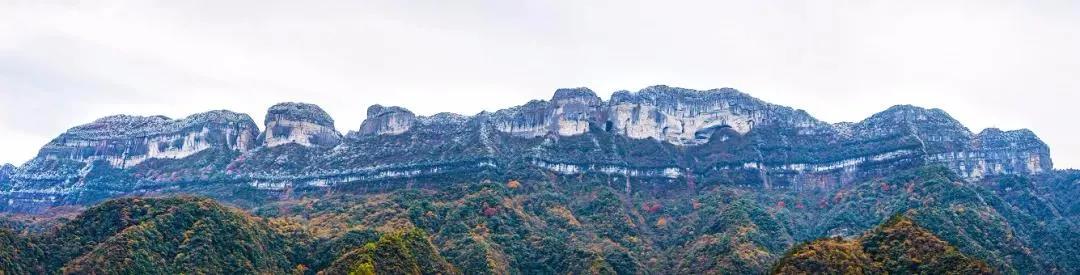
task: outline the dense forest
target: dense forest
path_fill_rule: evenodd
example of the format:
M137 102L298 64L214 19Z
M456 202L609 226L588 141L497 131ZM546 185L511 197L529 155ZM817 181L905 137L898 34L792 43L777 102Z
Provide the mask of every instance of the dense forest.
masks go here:
M994 274L986 263L962 254L955 248L923 228L907 217L897 215L879 227L857 238L845 239L837 237L817 240L798 246L781 259L773 270L774 274Z
M48 220L8 219L0 224L0 274L70 273L75 274L192 274L608 274L748 274L832 271L856 262L864 273L937 273L948 270L967 273L1075 274L1080 263L1076 231L1076 173L1060 173L1038 178L1008 177L968 183L941 167L925 167L832 190L765 190L721 183L699 183L693 186L655 188L626 193L618 183L590 177L492 180L451 184L437 188L402 188L371 192L334 192L300 194L289 198L261 201L256 198L226 206L209 197L171 196L114 199L90 208L73 217ZM220 192L212 197L239 196L243 192Z

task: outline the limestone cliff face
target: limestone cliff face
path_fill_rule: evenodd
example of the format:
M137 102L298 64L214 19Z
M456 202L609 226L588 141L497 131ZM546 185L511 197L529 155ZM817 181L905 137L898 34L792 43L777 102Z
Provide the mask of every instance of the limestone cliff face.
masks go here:
M970 178L979 178L987 176L1012 174L1017 175L1031 175L1053 170L1053 165L1049 153L1049 147L1036 137L1034 133L1028 130L1003 131L995 128L991 128L983 131L973 138L965 149L931 155L930 159L934 162L942 163L962 176Z
M416 116L410 111L404 108L394 106L390 107L385 107L381 105L371 105L367 111L367 117L360 127L359 133L363 135L393 135L400 134L410 129L416 120Z
M745 134L757 127L770 126L786 127L803 131L825 130L828 125L815 119L802 111L767 103L730 88L702 91L664 86L652 86L637 92L619 91L612 95L608 108L609 130L631 138L650 138L675 144L686 145L700 144L706 142L712 131L722 128L729 128L741 134Z
M521 137L536 137L551 134L566 136L578 135L587 132L590 126L603 122L605 115L602 111L603 102L595 93L586 88L576 88L572 89L558 89L550 101L533 101L521 106L499 111L493 114L494 128L499 131Z
M944 165L964 177L976 179L988 176L1009 174L1030 175L1052 170L1048 147L1029 130L1002 131L994 128L987 129L976 135L972 133L959 122L940 109L928 109L907 105L897 105L852 126L857 140L881 140L891 144L907 144L916 146L927 162Z
M920 143L933 147L927 150L934 151L946 151L963 145L973 138L971 132L958 121L940 109L929 109L908 105L897 105L857 123L853 127L861 139L886 139L899 137L914 136L919 138Z
M5 164L0 167L0 190L3 190L5 185L9 184L13 175L14 175L16 167L11 164Z
M578 135L589 131L590 125L597 125L606 120L606 113L602 111L603 103L601 100L594 92L587 88L575 88L573 89L558 89L551 100L552 106L551 114L548 120L553 124L552 127L557 134L564 136Z
M276 104L269 109L265 119L265 130L261 137L263 144L269 147L273 147L285 144L293 143L305 146L333 147L340 143L342 136L334 127L334 120L318 106L313 104L288 102Z
M804 112L785 107L769 104L732 89L721 89L701 91L663 86L652 86L637 92L620 91L613 94L610 101L604 102L587 88L559 89L550 101L534 101L524 105L495 112L495 129L521 137L535 137L551 134L566 136L579 135L589 131L591 127L635 139L653 139L679 145L693 145L705 143L712 132L722 128L730 128L741 134L746 134L756 127L765 126L778 126L791 127L805 131L828 130L826 124L816 120Z
M105 117L90 123L72 128L57 137L40 149L38 155L6 177L6 188L0 190L0 197L5 198L8 205L17 209L24 206L42 203L47 204L58 203L63 197L84 192L89 196L99 196L93 192L111 193L105 189L126 189L139 188L137 181L114 178L112 171L135 169L152 160L181 160L207 151L226 152L245 152L257 147L258 127L248 115L221 110L195 114L182 119L172 119L162 116L136 116L120 115ZM88 187L99 183L108 186Z
M701 91L656 85L636 92L618 91L606 102L587 88L558 89L550 100L536 100L511 108L469 116L445 113L421 117L402 107L370 106L366 120L346 138L335 130L333 119L315 104L282 103L269 108L262 135L248 116L220 110L177 120L159 117L112 116L70 130L43 147L36 158L21 167L0 170L0 203L1 210L86 202L156 187L209 182L226 182L276 190L295 186L316 187L377 182L382 185L447 176L466 178L523 173L602 176L625 182L628 191L632 181L661 181L661 185L687 182L723 182L763 188L826 188L928 164L940 164L969 179L1008 174L1031 175L1053 170L1048 147L1028 130L1004 131L990 128L976 135L943 111L901 104L858 122L829 124L817 120L802 110L771 104L730 88Z
M39 164L52 161L63 160L87 163L100 160L105 161L115 167L126 168L131 167L150 159L180 159L210 148L220 148L238 151L246 151L258 146L254 139L258 134L258 128L248 115L222 110L196 114L183 119L174 120L163 116L154 116L146 117L121 115L105 117L88 124L72 128L43 147L31 164Z

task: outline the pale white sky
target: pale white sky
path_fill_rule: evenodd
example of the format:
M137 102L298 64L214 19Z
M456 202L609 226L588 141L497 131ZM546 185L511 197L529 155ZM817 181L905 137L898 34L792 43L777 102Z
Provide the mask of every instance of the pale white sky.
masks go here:
M1080 130L1077 125L1080 109L1080 0L1029 1L520 1L441 1L150 1L0 0L0 161L19 164L32 158L41 146L66 129L102 116L119 113L179 117L215 108L249 113L260 124L267 108L278 101L301 101L319 104L334 117L341 132L358 129L369 104L400 105L424 115L444 111L473 114L549 98L556 88L588 86L606 99L616 89L636 90L656 83L700 89L732 87L773 103L800 108L827 122L857 121L897 103L942 108L976 132L986 127L1030 128L1050 145L1056 168L1080 167Z

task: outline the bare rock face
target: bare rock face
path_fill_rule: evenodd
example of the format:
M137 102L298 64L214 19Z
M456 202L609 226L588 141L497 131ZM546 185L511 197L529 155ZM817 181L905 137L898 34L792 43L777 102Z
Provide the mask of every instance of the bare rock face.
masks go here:
M905 139L910 144L917 145L927 162L944 165L963 177L977 179L989 176L1012 174L1017 175L1033 175L1053 169L1048 146L1028 130L1003 131L995 128L987 129L976 135L972 133L959 122L940 109L927 109L909 105L897 105L852 126L859 140L876 140L903 144Z
M138 180L125 177L120 171L135 169L150 161L180 160L206 152L245 152L257 147L258 127L248 115L221 110L191 115L183 119L172 119L162 116L138 116L120 115L105 117L90 123L72 128L57 137L40 149L37 156L5 177L6 187L0 190L0 197L6 198L7 207L14 209L34 209L42 205L49 205L67 201L106 196L124 190L139 188Z
M705 143L714 131L721 129L732 129L741 134L745 134L755 127L768 125L789 126L808 131L827 130L827 125L798 110L766 103L732 89L721 89L701 91L663 86L652 86L637 92L620 91L613 94L609 102L604 102L587 88L559 89L550 101L533 101L521 106L495 112L495 130L522 137L536 137L551 134L562 136L579 135L589 131L590 127L635 139L652 139L678 145L693 145Z
M587 88L558 89L549 100L534 100L519 106L469 116L445 113L419 117L405 108L374 105L368 108L367 119L345 139L335 128L333 119L315 104L283 103L270 107L261 136L248 115L219 111L197 114L177 121L165 117L111 116L71 129L42 148L37 158L20 167L0 170L0 210L86 202L166 186L206 182L228 182L277 191L291 186L314 187L375 183L381 188L418 178L457 177L463 179L539 171L561 175L611 177L612 182L623 181L628 192L632 181L693 182L724 182L768 189L830 188L923 165L941 165L970 180L999 175L1032 175L1054 170L1047 146L1028 130L1004 131L990 128L976 135L943 111L900 104L858 122L824 123L804 111L768 103L728 87L703 91L656 85L636 92L617 91L606 102Z
M14 175L16 167L11 164L5 164L0 167L0 189L3 189L5 184L10 182L13 175Z
M635 93L620 91L613 94L608 106L608 114L609 130L628 137L640 139L650 138L675 144L686 145L700 144L708 141L707 136L716 129L729 128L741 134L749 133L754 128L768 125L783 126L803 130L822 129L828 126L802 111L767 103L730 88L702 91L664 86L652 86Z
M1049 151L1049 147L1039 139L1029 130L1025 129L1009 131L1004 131L994 128L989 128L976 135L970 142L965 150L961 150L931 155L931 160L945 165L962 176L970 178L981 178L986 176L1005 175L1033 175L1052 170L1053 166Z
M494 114L494 127L499 131L521 137L535 137L553 134L564 136L573 136L587 132L593 124L602 123L605 116L602 110L603 103L597 95L587 88L575 88L571 89L558 89L550 101L532 101L524 105L499 111Z
M122 168L131 167L149 159L177 159L186 157L210 148L221 148L238 151L247 151L257 146L255 139L259 130L248 115L221 110L192 115L183 119L173 120L163 116L152 116L148 117L121 115L105 117L88 124L72 128L43 147L32 163L38 163L51 160L68 160L86 163L99 160L106 161L113 166Z
M305 146L333 147L340 143L342 136L334 127L334 120L324 111L316 105L312 104L287 102L274 105L269 109L265 119L265 131L260 138L266 147L273 147L285 144L293 143Z
M554 106L549 120L554 124L553 127L558 134L564 136L569 136L582 134L588 131L591 124L598 124L606 119L606 114L602 111L603 102L594 92L587 88L562 89L558 89L555 93L551 101Z
M897 136L915 135L921 138L921 142L927 144L941 144L946 147L954 147L964 144L973 137L970 131L959 122L940 109L927 109L910 105L897 105L876 114L853 126L862 138L871 139L889 138ZM944 148L929 148L933 151L946 149Z
M417 120L416 116L410 111L404 108L393 106L389 107L385 107L381 105L371 105L367 111L367 117L360 127L359 133L362 135L397 135L409 130Z

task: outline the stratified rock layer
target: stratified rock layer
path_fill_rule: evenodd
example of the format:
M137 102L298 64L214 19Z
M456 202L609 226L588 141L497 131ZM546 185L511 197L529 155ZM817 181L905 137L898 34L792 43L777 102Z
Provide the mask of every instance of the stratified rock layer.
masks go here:
M88 124L73 128L53 140L43 147L27 169L34 169L53 161L73 161L85 163L104 161L115 167L129 168L149 159L180 159L210 148L220 148L238 151L246 151L258 146L254 140L258 133L258 129L249 116L228 111L212 111L193 115L183 119L173 120L163 116L146 117L121 115L105 117Z
M385 107L381 105L373 105L368 108L367 113L367 118L360 127L360 134L368 135L399 134L409 130L416 120L416 116L410 111L404 108L394 106L390 107Z
M7 183L11 181L11 177L14 175L16 167L14 165L10 164L5 164L1 166L0 167L0 190L2 190L4 182L5 183Z
M324 111L316 105L304 103L294 103L290 102L276 104L269 109L265 120L265 131L262 137L263 142L266 146L271 147L292 143L308 146L316 146L333 147L340 143L341 135L334 127L334 120Z
M601 176L625 182L625 190L631 191L635 182L731 182L742 186L800 189L837 187L852 181L919 165L943 165L969 180L998 175L1042 173L1053 169L1048 147L1031 132L988 129L976 135L943 111L900 104L859 122L827 123L817 120L804 111L771 104L730 88L701 91L654 85L636 92L617 91L605 102L588 88L558 89L550 100L536 100L511 108L468 116L446 113L420 117L402 107L371 106L360 128L345 137L335 130L333 119L315 104L282 103L269 108L261 135L248 116L219 110L175 121L162 117L113 116L71 129L43 148L40 155L0 182L0 196L14 209L95 201L79 194L93 193L100 197L116 196L146 187L210 182L246 185L261 189L280 190L291 187L320 187L378 182L381 187L423 178L450 176L481 179L495 175L522 173ZM176 160L172 162L138 166L149 159Z
M120 115L105 117L88 124L75 127L57 137L43 147L35 158L25 164L6 180L6 184L0 183L0 198L5 198L9 206L20 209L21 205L16 201L27 201L31 204L59 202L66 198L79 199L71 196L92 189L102 188L116 191L105 196L121 195L120 190L131 190L139 187L137 183L113 178L116 174L109 171L122 171L135 168L151 160L181 160L203 152L220 151L245 152L257 147L258 127L248 115L221 110L202 113L175 120L162 116L136 116ZM110 187L94 186L99 182Z

